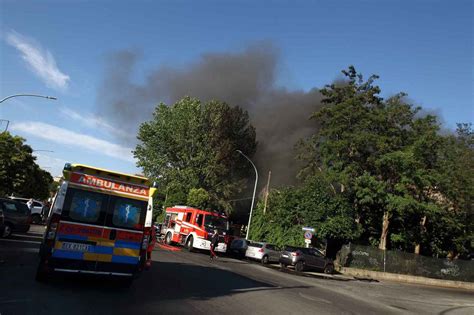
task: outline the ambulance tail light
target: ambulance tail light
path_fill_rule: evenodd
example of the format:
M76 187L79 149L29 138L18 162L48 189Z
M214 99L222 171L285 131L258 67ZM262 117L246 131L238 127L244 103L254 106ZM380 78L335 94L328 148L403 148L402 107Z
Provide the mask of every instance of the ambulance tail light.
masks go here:
M47 232L46 239L49 240L53 240L55 239L58 226L60 218L60 215L58 214L53 214L51 218L49 226Z
M150 240L150 228L145 228L144 233L141 249L146 251L148 247Z

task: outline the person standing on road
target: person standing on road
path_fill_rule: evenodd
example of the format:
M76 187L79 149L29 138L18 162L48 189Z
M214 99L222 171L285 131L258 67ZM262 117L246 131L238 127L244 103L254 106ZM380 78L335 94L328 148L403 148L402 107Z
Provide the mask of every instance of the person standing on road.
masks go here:
M33 199L29 199L29 200L26 204L29 210L31 211L33 207Z
M218 232L217 229L214 229L214 233L211 238L210 251L210 258L211 262L214 258L218 258L214 251L217 246L218 246L219 238Z

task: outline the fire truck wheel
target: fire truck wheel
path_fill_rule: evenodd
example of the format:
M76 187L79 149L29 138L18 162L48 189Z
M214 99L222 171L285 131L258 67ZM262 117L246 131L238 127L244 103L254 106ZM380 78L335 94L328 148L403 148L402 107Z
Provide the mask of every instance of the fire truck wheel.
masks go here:
M186 245L187 250L191 252L193 249L193 236L191 236L193 235L189 236L187 240Z
M167 233L165 238L165 242L167 245L171 245L172 241L172 236L170 232L168 233Z

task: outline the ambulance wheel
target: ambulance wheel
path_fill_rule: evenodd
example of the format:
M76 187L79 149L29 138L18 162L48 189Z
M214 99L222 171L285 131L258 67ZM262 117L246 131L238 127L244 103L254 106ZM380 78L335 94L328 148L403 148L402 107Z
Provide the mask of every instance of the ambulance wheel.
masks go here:
M192 235L188 237L186 244L186 249L191 252L193 249L193 237Z
M49 279L49 273L48 268L45 264L43 260L41 260L40 263L39 263L36 271L35 280L39 282L44 283Z
M172 236L170 232L168 233L167 233L165 238L165 242L167 245L171 245L172 241Z

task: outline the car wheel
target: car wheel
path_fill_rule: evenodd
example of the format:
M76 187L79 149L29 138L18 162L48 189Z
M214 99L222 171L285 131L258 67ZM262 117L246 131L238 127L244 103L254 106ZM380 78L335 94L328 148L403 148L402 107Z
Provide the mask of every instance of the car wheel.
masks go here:
M269 259L267 255L263 256L263 258L261 259L261 263L263 264L267 264L269 263Z
M4 228L3 237L6 238L11 236L12 232L12 228L11 224L7 223L6 223Z
M187 242L186 241L186 246L187 250L191 252L193 249L193 236L189 236Z
M34 224L40 224L42 220L41 221L41 216L39 214L36 214L32 215L32 221L30 221Z
M165 242L167 245L171 245L172 241L171 236L172 238L171 233L167 233L166 235Z
M280 268L282 269L286 269L287 267L287 265L283 263L280 263Z
M324 271L325 274L333 274L334 272L334 265L330 264L329 264L325 266Z
M304 269L304 265L303 261L298 261L295 266L295 270L298 272L302 272Z

